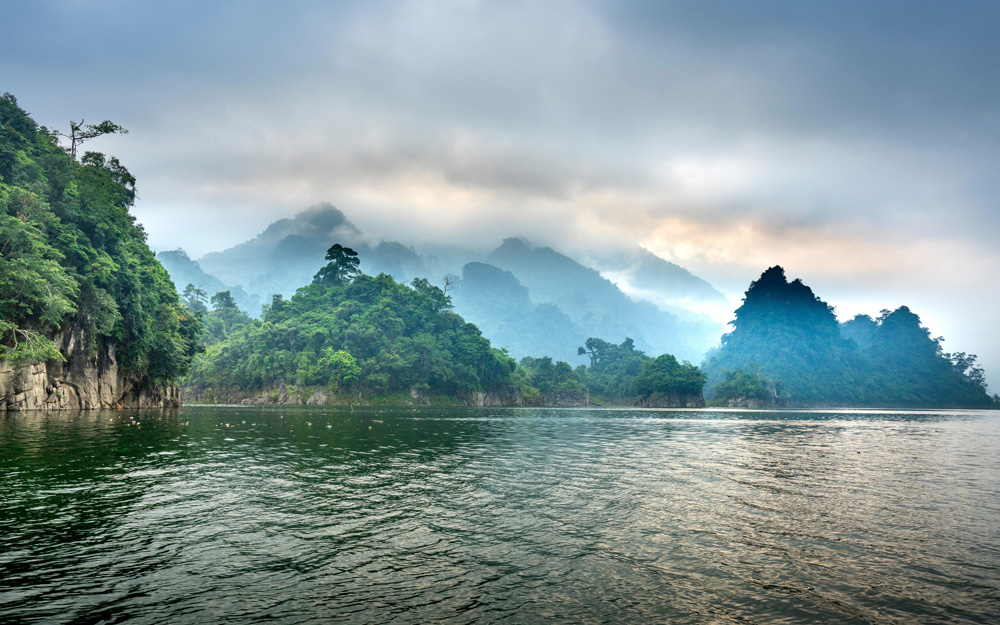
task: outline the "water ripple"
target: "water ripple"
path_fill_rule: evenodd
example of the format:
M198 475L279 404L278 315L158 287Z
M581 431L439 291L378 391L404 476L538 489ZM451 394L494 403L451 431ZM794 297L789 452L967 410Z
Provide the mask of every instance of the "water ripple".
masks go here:
M26 623L402 623L980 623L1000 621L1000 422L993 413L852 411L777 413L734 411L379 409L366 410L218 408L198 407L178 413L95 413L0 416L0 621Z

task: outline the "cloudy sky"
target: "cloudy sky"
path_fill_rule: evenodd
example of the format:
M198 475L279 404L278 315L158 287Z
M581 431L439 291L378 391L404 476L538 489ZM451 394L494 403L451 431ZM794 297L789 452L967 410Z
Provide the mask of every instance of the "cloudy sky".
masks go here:
M610 242L634 241L704 277L737 302L748 283L773 263L802 279L846 317L907 303L951 350L979 352L994 390L1000 390L1000 333L995 328L1000 270L1000 73L999 2L705 2L469 1L415 2L40 0L3 2L4 27L0 47L0 91L10 91L40 124L64 128L70 119L112 120L129 128L129 136L96 139L87 148L117 154L139 180L138 216L154 249L186 248L193 257L246 240L275 219L330 200L367 232L406 241L440 240L488 246L513 233L571 252Z

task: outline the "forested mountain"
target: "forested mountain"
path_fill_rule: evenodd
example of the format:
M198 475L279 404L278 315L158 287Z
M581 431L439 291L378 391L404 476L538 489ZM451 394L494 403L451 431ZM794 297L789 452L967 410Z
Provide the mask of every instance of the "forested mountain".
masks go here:
M277 294L258 321L239 310L228 291L212 295L212 309L204 314L206 352L197 357L185 385L193 397L207 401L236 401L322 404L329 402L466 402L506 405L572 405L605 403L682 406L701 406L705 377L696 367L666 354L652 359L636 348L628 337L620 346L592 337L576 348L591 364L575 368L548 356L524 357L519 365L504 351L493 348L477 327L451 311L451 300L443 290L419 278L404 286L385 273L373 278L360 272L358 253L337 243L328 250L326 265L288 301ZM467 266L466 280L481 272L491 276L491 284L506 283L506 289L489 289L489 295L524 306L524 317L545 313L546 305L532 308L525 291L510 274L489 265L473 263ZM201 304L192 298L187 301L193 310Z
M224 291L229 291L236 304L243 310L252 315L259 315L262 303L258 294L250 295L240 286L231 286L224 284L216 277L205 272L197 261L192 261L182 249L159 252L155 257L168 272L179 291L183 292L187 285L192 285L206 294L213 294Z
M395 395L470 395L476 392L499 394L517 392L511 376L516 363L484 339L477 328L451 311L443 291L419 279L410 288L383 274L376 277L362 275L317 282L302 288L288 301L277 294L259 321L240 314L230 302L218 302L213 315L228 318L224 339L209 347L197 360L186 383L197 394L209 397L232 392L261 392L286 383L290 386L322 389L329 393L369 399Z
M487 262L511 272L529 291L534 302L555 304L587 336L630 336L641 350L656 353L672 353L687 359L697 360L718 340L719 326L706 317L696 321L684 321L646 301L634 301L598 272L548 247L534 247L522 239L510 238L486 257Z
M277 221L254 239L220 252L208 254L198 261L200 267L226 285L239 305L244 306L239 287L266 303L275 292L289 298L300 285L310 282L327 247L336 242L358 251L362 270L372 276L384 272L405 283L420 276L444 287L449 274L449 293L454 296L455 311L478 324L486 336L518 358L538 354L531 346L542 345L550 355L579 364L575 348L589 336L633 337L638 347L651 353L672 352L683 358L697 360L716 342L723 328L709 318L675 308L683 319L647 301L635 301L595 270L549 248L536 248L519 239L509 239L487 257L472 250L436 245L418 249L393 241L376 241L364 233L340 211L329 204L320 204L291 218ZM677 302L712 301L722 297L711 286L682 269L639 249L638 253L619 255L620 262L632 259L631 268L649 293L673 307ZM186 275L173 277L181 290L191 280ZM479 261L484 260L499 271L492 271ZM253 317L260 311L245 308ZM657 272L665 272L658 283Z
M464 265L460 279L456 280L450 292L456 309L467 319L478 326L494 345L505 347L516 358L543 355L574 363L581 362L576 351L590 335L572 320L556 305L549 303L535 304L531 299L528 288L524 286L509 272L489 264L474 262Z
M136 180L116 158L87 151L77 163L58 143L56 133L38 125L18 105L13 95L0 96L0 370L0 407L92 407L136 403L186 372L202 328L180 304L172 281L146 245L145 234L129 212L136 195ZM89 126L75 125L76 149L81 139L124 130L110 122Z
M932 339L927 329L921 326L919 317L904 306L892 311L884 310L876 320L863 315L839 325L833 310L798 279L788 283L783 269L778 266L766 270L749 288L733 322L733 331L723 337L721 347L704 362L709 386L720 399L748 399L804 405L904 406L909 407L977 407L994 405L987 393L982 369L975 365L975 355L943 353L940 339Z
M289 298L302 284L308 284L320 265L319 261L332 243L340 243L358 251L363 261L362 270L370 274L387 273L402 281L427 274L424 262L413 250L397 242L371 240L340 211L330 204L318 204L292 218L276 221L254 239L222 251L209 253L199 260L200 267L226 284L243 287L247 292L266 302L276 293ZM248 311L255 316L259 310Z

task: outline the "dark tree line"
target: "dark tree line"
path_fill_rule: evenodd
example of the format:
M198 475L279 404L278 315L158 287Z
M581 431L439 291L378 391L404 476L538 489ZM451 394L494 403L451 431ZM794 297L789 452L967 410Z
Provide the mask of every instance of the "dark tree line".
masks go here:
M984 371L976 365L976 357L962 352L951 354L943 352L941 336L932 339L928 330L921 325L920 318L906 306L882 311L876 320L864 314L839 325L832 309L799 280L787 281L782 267L772 267L750 286L732 324L734 330L723 337L722 345L704 364L716 400L765 399L796 404L927 407L989 407L996 403L987 393Z

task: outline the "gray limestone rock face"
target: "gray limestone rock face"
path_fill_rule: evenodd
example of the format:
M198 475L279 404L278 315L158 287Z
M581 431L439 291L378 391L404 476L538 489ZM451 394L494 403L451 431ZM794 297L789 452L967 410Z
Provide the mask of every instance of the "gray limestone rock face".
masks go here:
M312 394L307 401L307 405L325 405L328 399L328 398L322 391L318 390Z
M180 389L175 385L142 386L134 377L121 372L116 361L114 346L100 346L95 355L89 355L80 347L87 343L78 332L72 330L56 336L54 340L65 360L56 361L24 363L16 367L5 361L0 361L0 411L41 410L152 408L165 408L180 406Z

